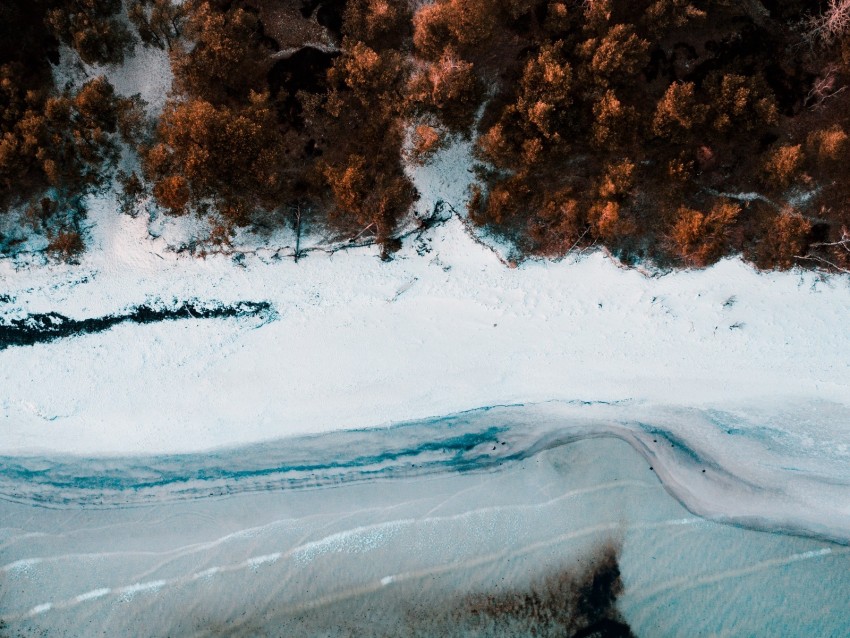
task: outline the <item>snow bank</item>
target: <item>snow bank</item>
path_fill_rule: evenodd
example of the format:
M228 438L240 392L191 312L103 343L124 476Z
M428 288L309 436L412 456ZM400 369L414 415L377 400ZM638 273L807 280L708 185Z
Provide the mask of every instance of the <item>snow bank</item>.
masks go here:
M86 454L187 452L336 429L371 427L490 405L562 400L597 400L718 408L742 402L769 404L790 399L846 402L850 376L850 331L845 329L850 303L849 279L810 272L759 273L737 260L724 260L712 268L652 278L619 267L599 253L560 262L527 262L512 270L470 238L456 218L407 243L391 263L380 263L375 249L363 248L327 255L313 253L298 262L248 257L238 265L225 255L199 259L169 253L163 240L148 239L145 220L116 215L103 199L93 205L92 249L78 266L59 265L16 271L13 262L0 262L0 314L6 321L33 313L57 312L76 320L116 313L144 303L271 301L278 313L276 321L185 321L117 327L107 333L0 351L0 450L7 454L42 452Z

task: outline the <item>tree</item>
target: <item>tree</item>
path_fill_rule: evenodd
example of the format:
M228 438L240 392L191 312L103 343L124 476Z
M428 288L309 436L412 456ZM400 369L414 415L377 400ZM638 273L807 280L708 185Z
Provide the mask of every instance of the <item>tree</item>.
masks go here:
M655 0L646 11L644 19L650 31L657 35L661 35L672 29L681 29L693 21L705 20L708 12L695 6L688 0Z
M426 124L420 124L413 129L411 137L410 152L410 159L415 164L422 165L428 162L444 145L445 139L441 132L435 128Z
M415 111L439 115L442 124L452 131L459 132L467 131L471 126L482 97L482 93L474 69L474 65L459 58L452 47L447 47L439 59L431 63L427 63L413 75L407 89L408 98Z
M570 188L564 188L548 196L540 208L539 212L530 219L528 225L528 234L534 245L535 251L543 254L554 255L561 255L577 245L587 234L588 230L585 212Z
M50 238L47 249L48 253L52 254L62 259L67 261L72 259L84 250L85 246L81 234L77 231L70 230L60 232Z
M125 51L132 45L132 36L118 17L122 7L121 0L65 0L61 5L48 11L46 18L47 23L59 39L75 50L83 61L89 64L123 63Z
M83 197L101 188L111 178L111 169L118 157L118 113L121 108L126 108L125 99L115 95L113 87L102 76L92 79L75 92L67 91L58 95L49 95L44 91L28 91L21 97L16 89L15 72L10 66L0 67L0 85L10 98L2 114L10 119L0 122L0 206L22 205L26 208L21 221L48 237L50 251L70 259L81 247L80 222L84 215Z
M505 126L500 122L493 125L485 132L478 137L476 145L476 152L481 159L501 169L514 169L522 164L517 149L505 132Z
M600 149L611 150L630 145L635 136L635 123L637 119L637 113L634 108L624 105L617 97L613 90L608 89L598 102L593 106L593 114L594 118L592 134L592 143Z
M361 105L368 105L386 112L393 112L399 109L402 96L402 89L408 70L404 59L400 53L392 49L376 51L362 42L354 42L346 40L344 53L335 63L328 75L330 82L336 85L337 95L331 96L343 101L347 98L338 92L343 86L352 92Z
M354 222L364 230L371 229L379 244L383 244L385 256L392 241L392 232L395 228L400 217L405 214L416 199L416 191L404 175L387 174L373 169L363 155L350 155L344 164L338 165L325 164L324 175L333 193L334 205L331 215L344 227Z
M584 42L581 47L581 53L589 58L587 73L590 82L602 85L607 85L612 82L618 82L635 75L648 63L649 42L639 37L635 32L634 26L626 24L614 24L601 39L594 38Z
M620 161L611 163L607 165L599 184L598 191L599 197L606 199L622 199L627 196L635 184L635 164L628 159L625 159Z
M177 91L215 103L246 102L251 91L261 92L265 87L271 52L263 42L261 25L256 14L241 7L232 5L223 9L209 1L204 1L194 8L186 22L184 30L187 39L193 43L190 50L176 44L172 50L172 66Z
M765 223L761 241L756 252L758 266L766 268L780 268L785 269L793 267L806 252L809 242L808 238L811 231L811 223L798 213L789 209L770 216Z
M556 36L562 36L567 32L571 24L571 13L566 3L555 0L548 2L544 24L547 31Z
M398 223L409 211L417 196L416 191L405 172L402 162L406 136L405 118L408 100L405 92L410 72L409 63L397 49L375 49L362 42L343 38L343 54L336 58L327 74L327 93L310 96L305 102L305 122L322 140L321 157L316 166L317 190L325 196L321 208L327 212L327 221L335 229L354 237L370 237L380 243L385 256L397 245L392 235Z
M562 127L569 106L572 102L572 67L564 60L563 53L564 42L560 41L550 45L543 46L537 54L526 63L520 82L520 89L515 108L521 119L528 122L534 133L538 133L546 139L559 138L559 131Z
M287 194L287 181L283 172L286 165L284 161L285 145L267 95L254 94L250 103L244 107L217 106L201 99L168 102L158 125L158 143L145 152L144 163L145 176L154 184L153 193L159 204L174 214L184 214L190 205L201 206L212 201L215 211L234 224L242 225L248 222L251 212L258 209L275 210Z
M787 188L799 175L804 162L804 156L801 144L793 145L786 144L778 147L769 153L764 165L764 169L767 182L771 185L781 189Z
M425 4L415 13L413 21L414 31L413 41L418 55L428 60L437 60L448 45L453 45L461 55L481 45L491 37L496 27L499 10L499 4L493 0L438 0L432 4Z
M598 181L596 192L598 198L591 206L587 216L595 236L611 244L618 244L637 232L637 226L630 217L626 206L636 182L636 165L628 159L622 160L609 162L605 167Z
M709 103L711 107L713 129L722 134L728 134L731 130L748 131L760 127L775 125L778 121L779 112L774 95L763 79L757 75L746 77L738 74L717 72L711 75L706 82L708 89Z
M412 14L409 4L400 0L350 0L346 6L344 16L344 31L348 37L377 48L399 48L412 31Z
M827 9L822 14L814 16L810 19L808 35L812 40L819 40L828 45L832 45L847 35L850 30L850 0L828 0Z
M652 122L652 131L656 135L678 143L682 143L688 140L694 128L700 125L704 122L708 112L708 107L697 102L696 95L696 88L693 82L675 82L670 84L662 97L657 103Z
M589 211L588 218L595 236L610 244L614 244L624 239L634 232L634 225L625 217L623 208L618 201L604 200L593 203Z
M815 157L822 167L832 165L846 158L850 149L850 145L848 135L840 125L836 124L827 128L816 130L809 134L806 141L807 153Z
M531 212L530 199L533 193L527 181L527 174L521 172L494 183L485 197L478 198L478 206L470 211L472 219L478 223L484 225L502 226L515 232L523 230L527 216Z
M599 32L603 31L607 28L613 12L613 0L582 0L583 10L586 30Z
M163 49L170 49L181 33L189 10L189 2L175 2L175 0L134 0L129 7L128 16L131 22L136 28L142 43L146 46L153 46Z
M729 245L730 233L741 211L740 207L730 202L719 201L706 213L683 206L679 209L676 221L670 233L673 252L687 265L702 267L714 262L727 252Z
M15 190L26 195L52 186L62 198L83 194L102 184L107 175L103 169L118 157L115 135L117 128L117 110L121 100L115 96L113 88L102 76L85 83L76 94L66 92L60 96L45 98L36 94L29 94L25 101L25 109L11 126L5 131L0 149L0 176L10 196ZM14 183L21 180L28 187L15 189Z

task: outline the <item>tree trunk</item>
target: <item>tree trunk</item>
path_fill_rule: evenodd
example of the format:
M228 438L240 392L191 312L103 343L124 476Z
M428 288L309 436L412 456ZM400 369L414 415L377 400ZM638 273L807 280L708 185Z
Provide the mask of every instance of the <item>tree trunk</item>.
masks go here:
M300 248L301 226L302 214L300 204L295 209L295 218L296 244L295 248L294 259L295 263L297 263L299 259L300 255Z

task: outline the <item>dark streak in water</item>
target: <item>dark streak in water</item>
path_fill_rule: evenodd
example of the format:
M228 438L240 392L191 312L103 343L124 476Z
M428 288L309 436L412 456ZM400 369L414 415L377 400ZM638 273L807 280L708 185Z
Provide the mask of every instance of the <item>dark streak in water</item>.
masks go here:
M470 472L494 472L507 463L527 463L542 452L586 439L611 437L625 441L651 465L668 492L694 514L703 515L688 499L689 493L670 488L664 468L676 468L678 482L689 476L699 481L708 481L732 495L740 488L782 498L781 486L760 485L718 463L713 457L671 433L670 428L649 423L591 419L562 422L560 418L545 423L551 416L535 412L534 406L515 404L481 408L447 416L396 424L389 427L339 431L295 437L240 447L176 455L83 458L66 455L34 456L0 456L0 499L45 508L123 508L248 493L321 488L359 482L410 479L430 475ZM846 535L827 533L783 519L756 518L740 516L722 521L749 528L806 536L846 544ZM717 430L724 431L737 420L730 414L725 421L715 414ZM835 480L828 476L814 478L830 485ZM684 412L684 417L700 418L701 413ZM758 428L753 437L765 436Z
M15 346L26 346L55 341L59 339L102 332L122 323L145 324L183 319L211 319L247 317L273 313L273 306L268 302L258 302L244 301L229 305L204 303L195 303L186 301L172 308L157 307L150 305L142 305L134 307L123 313L78 320L54 312L39 314L31 314L21 319L13 319L4 324L0 324L0 350Z
M125 507L143 504L269 490L314 488L379 478L413 477L443 472L463 472L485 470L524 456L523 451L516 451L500 437L510 428L508 424L483 427L477 413L394 426L383 430L355 430L300 437L205 453L144 457L81 458L73 457L0 457L0 499L51 507Z

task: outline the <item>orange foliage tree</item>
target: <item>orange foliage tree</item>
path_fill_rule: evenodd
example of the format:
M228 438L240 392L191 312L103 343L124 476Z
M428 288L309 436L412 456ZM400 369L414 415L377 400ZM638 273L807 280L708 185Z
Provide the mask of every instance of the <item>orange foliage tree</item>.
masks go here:
M676 221L670 233L670 239L673 249L686 264L701 267L713 262L727 252L732 229L741 211L740 207L729 202L719 201L713 205L707 213L685 207L679 209Z
M158 128L158 141L145 155L145 171L154 183L154 194L165 208L174 214L184 214L189 204L196 206L213 203L236 223L246 223L245 211L253 207L276 208L285 193L286 182L283 172L283 138L280 134L275 115L264 95L253 94L250 105L240 108L214 105L201 99L170 103L161 117Z

